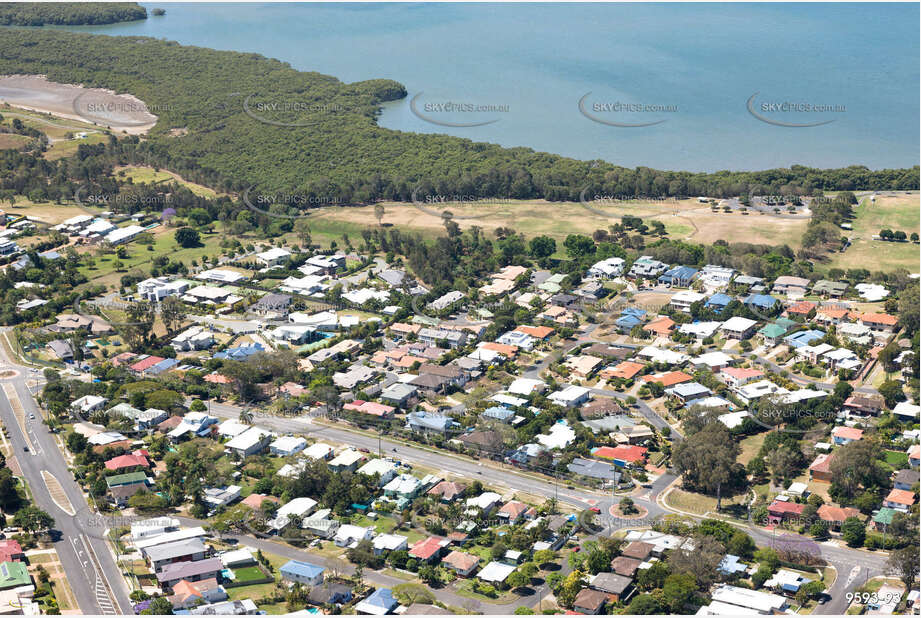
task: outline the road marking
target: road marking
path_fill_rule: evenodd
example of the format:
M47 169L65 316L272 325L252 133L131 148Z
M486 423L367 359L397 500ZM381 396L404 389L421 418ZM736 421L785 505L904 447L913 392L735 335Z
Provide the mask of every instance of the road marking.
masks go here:
M859 565L853 568L850 572L847 579L845 584L845 588L849 587L854 579L858 576L861 568Z
M8 400L19 425L26 444L33 456L37 455L33 444L30 439L28 429L26 425L26 421L25 412L13 385L9 383L4 383L3 388L4 392Z
M75 509L67 496L61 484L52 473L46 470L41 470L41 474L50 497L57 507L72 517L75 515Z
M93 550L87 542L85 535L81 534L80 538L92 565L95 577L93 590L97 603L102 611L102 615L116 615L120 613L115 606L114 595L112 592L107 579L98 563L98 559Z

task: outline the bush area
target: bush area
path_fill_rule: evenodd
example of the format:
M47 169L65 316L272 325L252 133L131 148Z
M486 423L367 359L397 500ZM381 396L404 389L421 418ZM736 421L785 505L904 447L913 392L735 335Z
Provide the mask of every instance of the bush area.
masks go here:
M58 25L93 25L108 24L147 19L147 10L136 3L94 3L72 2L50 2L48 3L0 3L0 25L29 26Z

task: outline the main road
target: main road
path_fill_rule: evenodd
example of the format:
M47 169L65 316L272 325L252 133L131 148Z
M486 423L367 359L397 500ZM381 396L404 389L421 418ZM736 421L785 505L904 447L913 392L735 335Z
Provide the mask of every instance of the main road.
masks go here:
M52 533L54 545L68 582L82 613L102 615L133 614L128 589L108 542L101 537L95 514L68 468L55 436L43 422L42 414L35 401L30 386L38 386L42 381L39 373L33 373L32 369L12 362L8 357L5 346L0 346L0 420L8 431L10 446L29 489L34 505L50 514L56 520Z

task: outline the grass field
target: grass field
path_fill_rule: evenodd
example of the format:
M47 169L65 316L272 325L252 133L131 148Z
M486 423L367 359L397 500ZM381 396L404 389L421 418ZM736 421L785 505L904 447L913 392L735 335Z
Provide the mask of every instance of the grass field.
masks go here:
M490 233L498 227L510 227L528 237L546 234L560 241L571 233L589 234L619 222L620 215L631 215L663 222L670 237L708 243L719 239L768 244L786 244L797 247L806 224L805 219L788 219L768 215L715 213L693 200L670 202L653 202L635 201L598 206L598 212L586 209L579 203L536 200L513 200L481 205L434 206L423 211L412 204L398 203L384 203L385 213L382 223L428 235L441 235L444 223L438 213L446 209L452 211L462 229L475 225ZM345 231L354 237L365 227L377 224L372 206L362 207L334 207L323 209L310 216L312 234L324 236L327 226L323 221L336 221L336 239Z
M869 197L864 197L856 208L856 217L851 223L854 229L850 234L842 230L843 234L852 238L852 245L843 253L834 253L828 267L851 268L866 268L870 270L892 270L896 268L906 268L911 272L919 272L919 245L909 242L902 243L872 240L872 236L887 228L896 231L904 231L909 237L912 232L918 232L921 224L921 200L918 192L880 193L873 203Z
M17 149L28 143L32 139L27 136L15 134L4 133L0 133L0 150L7 149Z
M125 166L123 167L115 168L114 173L121 178L131 178L135 184L145 184L175 181L189 189L194 194L208 198L213 198L218 195L216 191L202 185L187 181L178 175L168 171L141 166Z

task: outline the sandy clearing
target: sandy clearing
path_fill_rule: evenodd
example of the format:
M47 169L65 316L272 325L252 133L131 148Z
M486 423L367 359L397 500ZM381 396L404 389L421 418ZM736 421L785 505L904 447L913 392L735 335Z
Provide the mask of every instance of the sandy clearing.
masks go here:
M0 76L0 102L5 102L12 106L97 125L110 127L114 131L132 134L145 134L157 123L157 116L151 113L144 102L131 94L118 94L110 90L84 87L80 85L64 84L48 81L44 76L28 75Z

